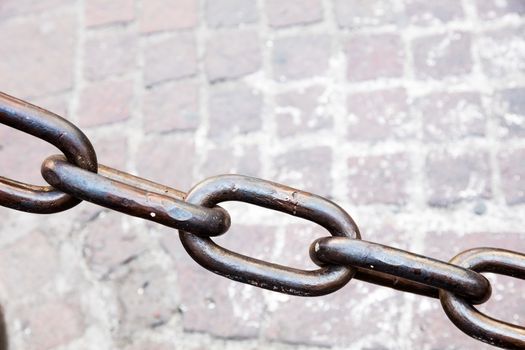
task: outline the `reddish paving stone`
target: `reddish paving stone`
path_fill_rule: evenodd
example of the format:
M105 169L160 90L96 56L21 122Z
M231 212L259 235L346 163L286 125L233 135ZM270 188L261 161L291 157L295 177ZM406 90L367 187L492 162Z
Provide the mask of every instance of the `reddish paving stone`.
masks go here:
M525 136L525 88L515 88L497 92L495 100L495 112L503 132L503 137L521 137Z
M97 153L97 159L99 163L108 166L113 167L120 170L125 171L127 166L128 144L126 135L122 133L106 135L101 135L95 132L90 132L86 131L86 134L93 145Z
M332 151L329 147L319 146L306 149L301 149L291 150L275 158L274 167L275 165L275 179L279 182L295 188L320 195L326 197L331 197L332 182L330 178L327 174L330 174L332 163Z
M276 118L278 133L281 136L293 136L302 133L315 131L332 128L333 123L333 118L326 109L327 99L330 97L324 95L325 91L320 87L312 87L303 90L283 93L276 96Z
M5 18L28 14L33 13L42 13L50 10L54 10L62 7L72 3L68 0L3 0L0 4L0 18Z
M2 44L0 48L0 77L2 77L2 91L21 98L43 96L68 90L72 88L73 81L74 35L75 17L73 12L68 12L60 15L43 16L31 21L10 21L0 22L0 40Z
M43 160L50 155L60 153L56 148L45 142L17 130L1 127L0 130L0 160L2 164L9 164L9 166L3 166L1 172L3 176L15 179L22 182L31 183L37 185L47 185L40 173L40 168Z
M438 25L449 22L464 19L464 12L461 2L454 0L429 1L421 0L405 0L405 10L410 22L416 25Z
M165 236L162 242L163 246L174 259L178 277L181 300L180 308L183 313L183 327L187 331L205 332L219 337L238 338L252 338L257 337L260 329L265 306L262 289L229 280L221 276L215 275L199 266L189 258L182 248L177 236ZM274 237L271 233L276 229L271 226L262 225L253 226L233 224L229 233L216 240L218 244L236 252L258 259L267 259L274 247L275 241ZM256 240L257 244L245 244Z
M261 177L261 162L259 148L256 146L236 147L219 145L208 150L207 155L199 173L203 178L222 174L228 174L232 173L258 177Z
M7 291L10 298L18 297L32 293L37 293L43 287L53 281L59 270L59 260L58 253L40 232L34 232L3 248L0 254L0 258L2 262L0 266L0 283Z
M260 129L261 125L261 121L262 97L245 85L229 85L212 88L210 92L209 103L209 135L214 138L228 136L238 133L246 133L255 131Z
M386 25L391 25L397 23L402 17L402 12L403 8L399 3L386 0L369 0L365 1L359 0L335 0L335 15L339 26L344 27L355 28Z
M297 36L282 38L274 41L272 58L274 78L281 81L303 79L325 74L328 68L329 60L331 53L331 37L324 35Z
M404 49L400 37L395 34L372 34L370 35L358 35L348 38L345 44L345 52L347 56L347 76L350 81L356 81L371 80L383 78L394 78L401 77L404 73Z
M491 182L491 172L489 158L487 153L483 151L464 153L459 153L448 151L435 151L428 154L425 165L425 171L428 187L428 203L432 206L445 207L462 201L483 198L490 198L492 195Z
M416 76L421 79L439 79L469 74L472 70L471 43L471 35L466 32L451 32L441 35L434 35L422 37L413 40L412 46L414 65Z
M172 134L163 136L156 135L154 138L148 138L143 141L136 155L136 159L139 175L154 181L185 191L189 190L194 185L193 174L193 167L196 162L194 140L193 135L177 135Z
M42 303L20 307L12 315L7 317L14 323L16 328L20 327L22 344L24 349L33 350L49 350L61 346L65 347L70 343L84 334L85 330L84 318L79 305L75 302L63 299L48 301Z
M129 262L145 250L144 245L133 231L125 228L122 222L122 215L113 211L100 216L89 223L85 230L85 239L83 243L83 254L90 269L99 275L104 276L111 272L120 265Z
M85 4L85 22L88 27L92 27L116 23L124 23L132 21L135 16L135 4L133 0L115 0L111 1L99 0L88 0Z
M408 112L407 101L407 96L404 89L382 90L381 91L357 93L349 95L347 99L347 107L349 118L348 140L353 141L367 141L376 142L391 138L406 140L408 138L414 136L414 124L411 116Z
M521 16L525 15L525 3L520 0L508 0L504 1L494 0L476 0L477 11L479 16L484 19L492 19L506 15L516 15Z
M198 22L198 0L148 0L142 4L142 9L140 19L140 28L143 33L149 33L153 32L192 28L196 26Z
M430 300L425 298L417 301L414 310L414 324L419 325L410 333L414 344L427 344L430 348L441 349L493 349L493 347L482 343L469 337L456 328L448 319L437 300ZM460 252L472 248L486 246L521 251L525 251L525 235L521 233L493 233L477 232L465 234L454 232L430 232L426 234L425 249L422 253L442 260L447 261ZM499 275L485 274L491 282L493 289L492 295L488 302L476 307L488 315L516 324L522 324L525 312L525 295L519 292L524 286L522 281Z
M130 272L117 282L116 289L119 301L119 320L122 324L120 330L123 334L132 333L139 330L147 328L153 328L161 326L169 321L177 311L177 303L174 292L166 276L168 272L158 267L141 268L141 267L132 266Z
M215 28L222 27L232 27L244 24L253 23L258 20L257 2L254 0L206 0L206 18L208 26Z
M229 30L213 33L209 38L206 45L205 67L208 78L211 82L238 78L258 71L261 67L262 60L258 34L253 30Z
M197 73L197 54L195 37L193 33L181 33L159 41L150 41L145 44L144 53L145 64L143 69L144 73L144 81L147 86L169 80L178 79L192 76Z
M525 72L525 25L517 28L506 28L495 31L485 31L478 41L478 53L481 59L482 66L485 74L492 78L498 79L507 78L513 80L517 74Z
M173 84L165 84L153 87L145 92L143 108L144 120L144 127L147 132L167 132L175 130L195 130L199 124L199 95L197 83L184 81Z
M525 202L525 166L523 165L525 160L525 149L518 149L516 150L506 150L501 152L498 156L500 167L501 186L505 197L506 203L510 205L520 204Z
M408 184L410 177L410 162L406 154L393 154L382 156L354 157L348 159L349 177L349 196L352 203L369 205L372 204L381 204L404 205L408 200Z
M266 12L269 25L276 28L297 25L305 25L321 21L323 18L323 8L320 0L266 0Z
M447 142L451 140L474 136L481 137L485 135L486 123L486 114L482 105L479 93L469 92L464 93L435 93L418 98L413 103L413 110L423 121L424 139L430 141L440 141Z
M80 101L78 113L79 123L80 127L89 127L120 122L124 121L130 118L134 97L134 83L130 80L120 80L114 81L97 82L89 85L83 89L80 95Z
M136 36L126 32L118 31L116 32L98 33L94 36L86 40L84 56L84 75L89 80L100 80L112 75L120 75L131 72L135 67L137 43Z
M40 97L29 99L29 102L39 107L47 110L64 118L68 118L69 114L69 104L70 100L67 96L61 95L57 95L51 96Z

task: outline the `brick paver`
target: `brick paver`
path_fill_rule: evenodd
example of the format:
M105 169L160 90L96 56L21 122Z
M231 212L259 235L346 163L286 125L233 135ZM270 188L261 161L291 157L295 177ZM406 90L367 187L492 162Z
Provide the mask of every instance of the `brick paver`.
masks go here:
M360 226L363 238L447 260L465 248L491 245L524 251L525 183L525 1L519 0L115 0L0 0L0 90L43 106L79 124L93 142L100 162L185 190L206 177L223 173L240 173L277 181L333 199L350 213ZM84 203L72 210L51 216L30 215L0 208L0 304L5 308L12 349L57 350L277 349L394 350L417 349L490 349L463 334L448 321L438 302L354 281L333 295L317 298L290 297L236 283L205 271L186 254L175 231ZM225 203L233 222L232 230L217 242L244 254L300 268L316 268L307 256L311 240L327 233L314 225L241 203ZM2 175L42 185L39 169L42 158L59 151L46 144L0 125L0 158ZM524 324L523 282L492 275L494 296L482 309L495 317Z

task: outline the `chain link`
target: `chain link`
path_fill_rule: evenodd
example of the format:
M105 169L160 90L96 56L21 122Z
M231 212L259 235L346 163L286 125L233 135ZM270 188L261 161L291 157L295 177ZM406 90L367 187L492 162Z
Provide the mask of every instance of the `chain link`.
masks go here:
M336 204L322 197L268 181L239 175L222 175L205 180L186 193L98 164L95 151L87 137L75 126L59 116L0 92L0 123L17 129L55 145L65 156L52 156L43 161L42 174L50 186L33 186L0 176L0 206L33 213L53 213L69 209L84 200L130 215L159 223L179 230L181 242L192 258L206 269L234 280L274 291L301 296L319 296L338 290L354 278L403 291L440 299L446 314L456 326L471 337L499 347L518 349L525 349L525 328L493 319L479 312L473 305L485 302L491 295L491 284L480 272L493 272L525 280L525 254L493 248L473 249L459 254L448 263L394 248L362 240L359 230L352 217ZM278 211L314 222L326 229L331 236L318 239L310 245L310 257L320 268L313 271L300 270L267 262L238 254L216 245L210 238L227 232L230 226L230 215L217 204L225 201L240 201Z

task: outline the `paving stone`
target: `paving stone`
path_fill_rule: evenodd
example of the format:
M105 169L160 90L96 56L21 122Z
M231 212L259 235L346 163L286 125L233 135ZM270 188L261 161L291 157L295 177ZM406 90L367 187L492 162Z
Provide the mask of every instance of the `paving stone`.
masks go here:
M41 108L43 108L66 119L68 118L70 113L69 108L70 97L65 95L53 95L51 96L46 96L33 98L29 99L29 102Z
M405 140L414 136L415 132L414 120L408 110L406 93L404 89L388 90L350 94L347 99L347 106L349 123L349 127L347 136L350 141L364 141L375 142L384 140L390 138L400 139Z
M224 27L234 27L243 24L247 24L256 22L259 16L257 8L257 2L254 0L206 0L206 18L208 26L215 28Z
M88 0L85 4L85 21L87 26L91 27L119 23L124 23L131 22L135 17L135 5L133 0L118 0L114 1L94 0Z
M508 89L497 92L492 105L500 127L500 136L506 138L517 137L521 137L525 136L525 104L523 99L525 95L525 88L511 88L513 89Z
M70 343L84 334L85 330L85 325L82 312L77 302L71 301L67 300L52 300L33 305L24 306L17 309L13 314L11 319L14 324L15 329L20 332L24 349L33 350L49 350L61 346L66 347Z
M9 164L9 166L2 167L2 175L14 179L21 182L30 183L37 185L47 185L40 173L40 167L44 159L50 155L58 153L57 149L45 142L13 129L2 127L0 133L0 153L3 164Z
M284 137L289 136L295 136L300 133L311 132L315 132L319 130L330 129L333 124L333 119L327 108L329 96L326 96L325 91L320 87L315 86L307 89L279 94L276 98L277 107L276 108L276 117L278 132L279 135Z
M349 180L348 184L350 201L356 204L381 204L404 205L408 200L408 183L410 176L410 162L407 155L403 154L393 154L382 156L354 157L349 158L348 163L349 173Z
M1 279L0 283L6 291L10 299L37 292L54 280L60 269L58 253L56 249L49 243L41 232L34 232L23 237L7 247L4 247L0 253L0 259L4 262L0 267L0 273Z
M457 76L463 76L471 73L473 64L470 53L471 47L471 37L469 33L465 32L450 32L443 35L434 35L417 38L412 43L413 57L416 76L421 79L439 79Z
M192 135L167 135L164 137L156 136L143 141L136 155L137 166L139 175L148 179L185 191L189 190L194 185L193 176L193 168L196 161L194 140Z
M239 133L243 134L258 130L261 126L261 111L263 102L261 96L247 86L239 84L235 85L213 88L210 92L209 103L209 135L212 137L224 137Z
M504 1L494 0L476 0L477 11L479 16L484 19L492 19L500 17L507 15L516 15L521 16L525 15L525 5L522 1L518 0L508 0Z
M60 8L71 3L67 0L3 0L0 6L0 18L6 18L29 14L36 13L42 13L51 10L55 10Z
M279 39L274 41L272 58L274 78L279 81L284 82L288 80L293 80L309 78L325 74L328 68L329 58L331 54L331 41L329 37L324 35L306 36L303 35Z
M167 272L159 267L139 268L133 266L131 271L119 281L116 287L118 297L120 302L119 313L119 320L123 325L123 331L127 333L132 333L137 330L160 327L169 321L177 311L177 303L174 294L166 277Z
M268 22L270 26L275 28L292 26L297 25L305 25L321 21L323 18L323 8L320 0L266 0L266 13L268 18Z
M332 183L330 177L325 174L329 174L332 164L332 152L329 147L319 146L306 149L288 151L275 158L275 177L277 181L304 191L315 193L321 196L327 197L331 197L331 193ZM319 173L317 169L324 169Z
M83 254L90 269L95 273L101 277L105 277L119 266L127 263L136 257L146 249L144 244L133 230L128 229L123 225L121 214L114 212L101 214L96 220L90 222L85 231L85 239L83 243Z
M0 26L0 54L3 58L0 63L0 76L3 82L2 91L20 98L38 97L70 90L73 84L74 51L75 39L75 17L73 12L68 12L60 15L43 16L31 21L1 21Z
M200 122L199 109L199 95L198 86L193 82L184 81L173 84L154 86L146 92L144 96L143 112L144 114L144 127L147 132L162 132L164 133L176 130L193 130L197 128Z
M235 79L255 72L260 69L262 63L258 34L252 30L230 30L215 33L207 40L206 51L205 66L208 79L212 82Z
M430 2L422 0L405 0L405 10L410 22L416 25L441 25L448 22L454 21L463 20L465 16L463 10L462 3L454 0L445 0L437 2Z
M198 24L199 9L197 0L149 0L143 3L142 10L140 14L140 29L143 33L147 33L193 28Z
M488 154L482 151L463 153L448 151L436 151L430 153L427 157L425 165L425 171L428 187L428 203L433 206L444 207L463 201L484 198L491 198L492 194L491 181L491 171Z
M400 2L396 2L385 0L371 0L367 1L357 0L335 0L334 4L335 8L335 14L338 24L342 27L357 28L378 26L385 25L391 25L397 23L402 15L403 7Z
M144 81L147 86L166 81L194 76L197 72L197 53L195 36L191 33L181 33L159 41L150 41L146 43L144 54L145 58L144 73Z
M451 140L462 139L468 137L483 137L486 132L486 113L481 103L480 94L473 92L468 92L464 93L435 93L418 98L413 102L413 110L423 121L424 136L426 140L447 142Z
M227 146L218 146L210 149L199 173L203 177L215 176L219 174L226 174L235 173L250 176L261 177L261 165L260 152L258 146L235 147L235 148Z
M498 158L500 166L500 173L502 188L507 204L511 205L520 204L525 202L525 167L522 165L525 158L525 150L521 149L514 150L504 150L498 154Z
M126 171L129 150L128 141L126 135L101 135L95 132L87 132L87 135L97 152L97 159L99 163L108 166L124 171Z
M495 79L502 79L504 78L512 80L516 79L516 75L525 73L525 26L515 28L506 28L494 31L488 31L483 34L479 40L477 46L483 69L486 75Z
M84 76L89 80L101 80L113 75L122 75L130 72L135 68L136 64L137 40L133 34L125 32L118 31L116 32L100 33L86 40L84 54Z
M134 97L134 85L132 80L119 80L117 81L111 81L99 82L86 86L81 93L79 109L78 114L81 127L89 127L121 122L130 118L131 116Z
M349 81L357 81L372 80L382 78L394 78L401 77L404 73L404 50L399 36L395 34L374 34L372 35L358 35L348 38L344 44L344 48L347 58L347 76ZM387 60L383 59L386 57L390 58Z

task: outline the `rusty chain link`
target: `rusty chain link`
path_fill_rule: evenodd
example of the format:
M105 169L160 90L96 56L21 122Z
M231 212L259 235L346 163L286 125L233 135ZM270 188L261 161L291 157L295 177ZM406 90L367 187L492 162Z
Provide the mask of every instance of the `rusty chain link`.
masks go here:
M525 349L525 327L511 324L494 319L479 312L473 305L484 303L491 296L491 285L481 272L493 272L525 280L525 254L494 248L477 248L460 253L448 263L394 248L362 240L358 227L349 214L336 204L322 197L268 181L239 175L224 175L206 179L186 193L98 164L95 151L87 137L75 126L59 116L0 92L0 123L12 127L55 145L65 155L48 157L42 164L42 175L50 186L33 186L0 176L0 206L33 213L48 214L66 210L85 200L130 215L153 221L179 230L183 246L194 260L208 270L234 280L278 292L302 296L319 296L338 290L354 278L399 290L439 299L447 315L456 326L471 337L496 346L512 349ZM221 247L209 238L226 233L230 226L230 214L216 204L226 201L239 201L293 215L316 223L326 229L331 236L318 239L310 245L310 257L320 268L312 271L299 270L244 256Z

